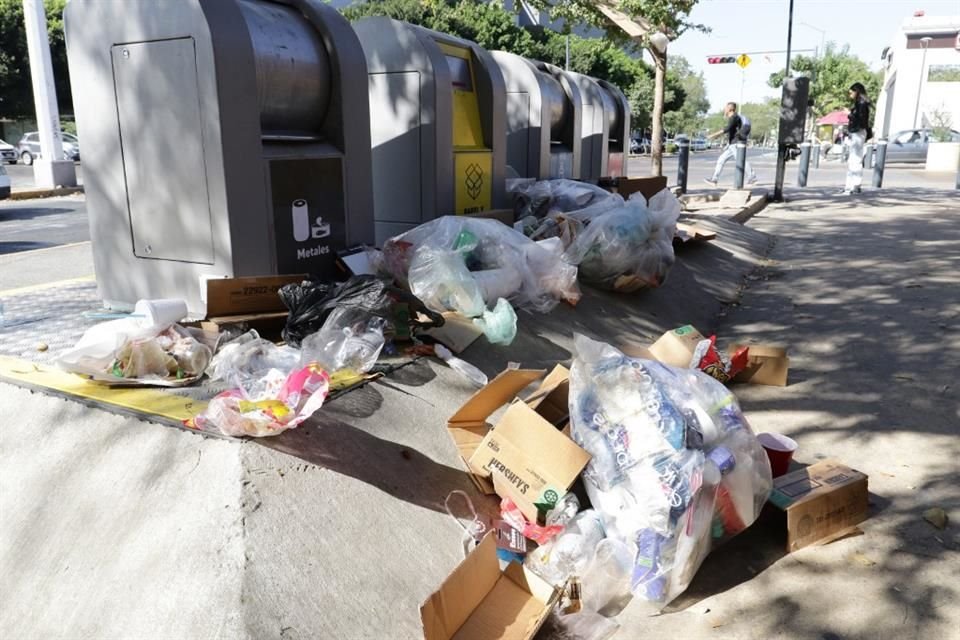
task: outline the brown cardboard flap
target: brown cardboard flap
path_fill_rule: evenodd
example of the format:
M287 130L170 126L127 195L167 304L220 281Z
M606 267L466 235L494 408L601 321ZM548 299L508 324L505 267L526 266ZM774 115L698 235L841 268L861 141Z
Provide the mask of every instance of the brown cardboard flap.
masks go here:
M548 422L558 428L562 428L569 422L569 407L568 403L569 389L569 370L561 365L557 365L544 379L538 389L524 402L534 409Z
M615 178L616 192L622 195L625 199L634 193L639 192L648 200L667 187L667 176L653 176L651 177L623 177Z
M438 590L430 596L420 609L425 640L451 640L502 578L497 557L495 536L488 534L481 542L446 579Z
M448 312L443 314L445 323L441 327L431 328L424 333L448 347L454 353L461 353L484 333L471 319L458 313Z
M488 417L502 406L515 398L518 393L535 381L543 377L546 370L513 369L504 371L477 392L447 421L450 428L484 426Z
M568 488L574 481L589 461L591 456L555 427L544 420L538 413L524 403L514 403L507 411L498 423L494 430L500 438L509 440L512 444L532 458L536 457L547 463L553 480Z
M302 282L306 277L305 273L304 274L284 275L213 279L206 280L207 317L218 317L284 311L285 307L277 294L278 289L287 284Z
M790 361L785 348L767 345L742 345L738 344L730 347L730 353L734 352L742 346L748 346L748 365L733 379L737 382L742 382L775 386L786 386L788 381L789 365Z
M649 348L655 359L665 364L682 368L689 368L697 344L706 338L691 325L686 325L665 333L655 342Z
M711 231L697 225L688 223L678 222L676 228L678 233L675 237L679 239L683 242L706 242L714 240L717 236L716 232Z

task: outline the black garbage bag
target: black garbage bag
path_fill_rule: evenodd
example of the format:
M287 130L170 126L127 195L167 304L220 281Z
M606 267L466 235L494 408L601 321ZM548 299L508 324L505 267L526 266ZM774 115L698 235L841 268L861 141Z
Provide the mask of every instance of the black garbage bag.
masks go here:
M395 322L394 308L399 304L406 304L409 309L410 324L419 328L439 327L444 323L443 316L427 309L421 301L408 292L391 285L389 281L372 275L353 276L344 283L334 283L306 280L299 284L284 285L279 291L279 296L289 311L287 322L282 332L283 339L292 346L299 347L303 339L320 329L332 311L337 308L346 308L362 311L374 316L384 317L391 325ZM418 314L425 316L427 321L419 321Z

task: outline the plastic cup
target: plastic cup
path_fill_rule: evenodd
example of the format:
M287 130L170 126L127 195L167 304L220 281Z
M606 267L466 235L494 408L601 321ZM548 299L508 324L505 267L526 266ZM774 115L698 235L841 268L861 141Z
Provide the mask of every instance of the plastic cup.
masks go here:
M144 327L167 327L179 321L187 316L188 310L186 301L182 299L155 299L151 300L139 300L135 306L133 314L143 316L139 320Z
M784 435L773 433L762 433L757 436L760 443L766 452L771 466L772 476L775 478L784 475L788 472L793 455L798 446L794 440Z

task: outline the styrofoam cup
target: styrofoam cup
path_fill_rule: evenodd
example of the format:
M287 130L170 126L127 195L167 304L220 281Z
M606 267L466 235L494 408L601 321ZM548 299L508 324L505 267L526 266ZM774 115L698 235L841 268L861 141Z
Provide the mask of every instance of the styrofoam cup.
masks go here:
M759 442L766 452L770 462L772 474L774 478L784 475L789 471L790 463L798 445L794 440L784 435L775 433L762 433L757 436Z
M187 316L188 310L186 301L182 299L155 299L151 300L140 300L135 304L134 315L142 316L139 321L143 326L158 327L166 327L175 323Z

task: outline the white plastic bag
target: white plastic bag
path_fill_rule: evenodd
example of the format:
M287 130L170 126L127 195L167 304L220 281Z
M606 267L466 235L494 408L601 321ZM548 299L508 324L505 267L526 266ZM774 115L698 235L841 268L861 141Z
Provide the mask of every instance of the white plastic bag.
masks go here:
M657 362L630 358L608 345L577 335L570 381L571 437L593 456L584 473L585 487L594 507L602 514L607 536L628 545L635 555L631 591L659 609L683 591L712 547L747 527L759 514L773 485L767 457L746 421L733 395L720 382L697 370L672 368Z
M326 370L331 373L346 369L360 373L366 373L374 366L385 343L384 332L387 322L384 318L372 315L362 310L338 307L328 317L319 331L306 337L302 343L301 366L316 361Z

